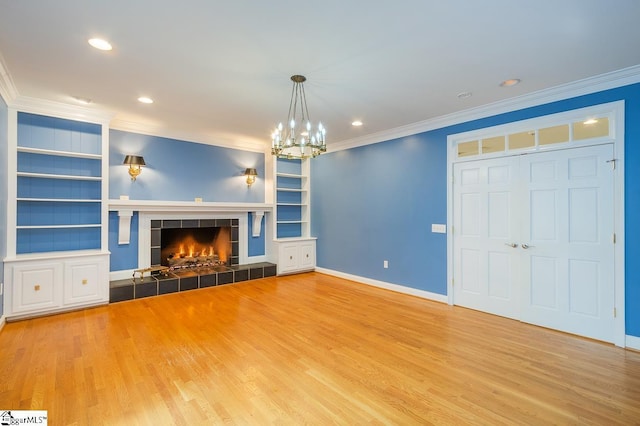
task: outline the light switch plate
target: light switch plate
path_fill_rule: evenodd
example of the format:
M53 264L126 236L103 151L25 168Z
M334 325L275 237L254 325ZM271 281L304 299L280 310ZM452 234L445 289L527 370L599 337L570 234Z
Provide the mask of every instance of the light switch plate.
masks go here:
M432 224L432 232L435 233L446 233L446 225L444 224Z

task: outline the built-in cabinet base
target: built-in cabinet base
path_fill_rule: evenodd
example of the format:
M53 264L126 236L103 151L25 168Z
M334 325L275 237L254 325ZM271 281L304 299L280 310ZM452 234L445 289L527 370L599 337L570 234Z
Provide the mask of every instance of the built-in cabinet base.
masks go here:
M316 263L316 238L292 238L290 239L280 239L275 241L277 248L278 258L277 267L279 275L308 271L315 269Z
M25 318L108 303L109 299L109 287L108 276L109 254L77 254L66 256L55 255L29 256L9 260L5 260L5 315L8 320Z

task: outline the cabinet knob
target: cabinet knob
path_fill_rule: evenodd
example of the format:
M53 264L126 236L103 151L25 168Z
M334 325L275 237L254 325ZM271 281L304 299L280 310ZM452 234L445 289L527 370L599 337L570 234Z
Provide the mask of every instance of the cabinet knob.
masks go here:
M306 257L309 258L309 254L306 254Z
M40 285L35 285L34 288L35 291L39 291L40 289Z
M84 285L88 284L88 280L87 279L83 279L82 281L82 285Z
M294 259L292 258L294 257L290 256L290 260Z

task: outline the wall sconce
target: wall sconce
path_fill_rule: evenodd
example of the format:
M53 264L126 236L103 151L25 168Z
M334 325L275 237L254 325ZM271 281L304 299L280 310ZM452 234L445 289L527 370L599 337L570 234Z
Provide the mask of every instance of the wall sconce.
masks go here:
M244 172L244 174L246 177L246 182L248 187L250 187L255 181L257 174L257 172L255 168L246 168Z
M123 164L125 165L129 165L128 171L132 181L135 181L137 177L141 172L141 166L147 165L146 164L143 157L141 156L130 155L126 155Z

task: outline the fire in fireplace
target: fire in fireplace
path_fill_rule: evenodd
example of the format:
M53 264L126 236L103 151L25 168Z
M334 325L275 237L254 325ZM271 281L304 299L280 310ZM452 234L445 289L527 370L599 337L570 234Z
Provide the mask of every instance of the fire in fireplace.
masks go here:
M161 264L168 267L172 270L176 270L215 266L228 265L232 251L231 238L231 227L224 226L220 227L176 228L161 229Z

